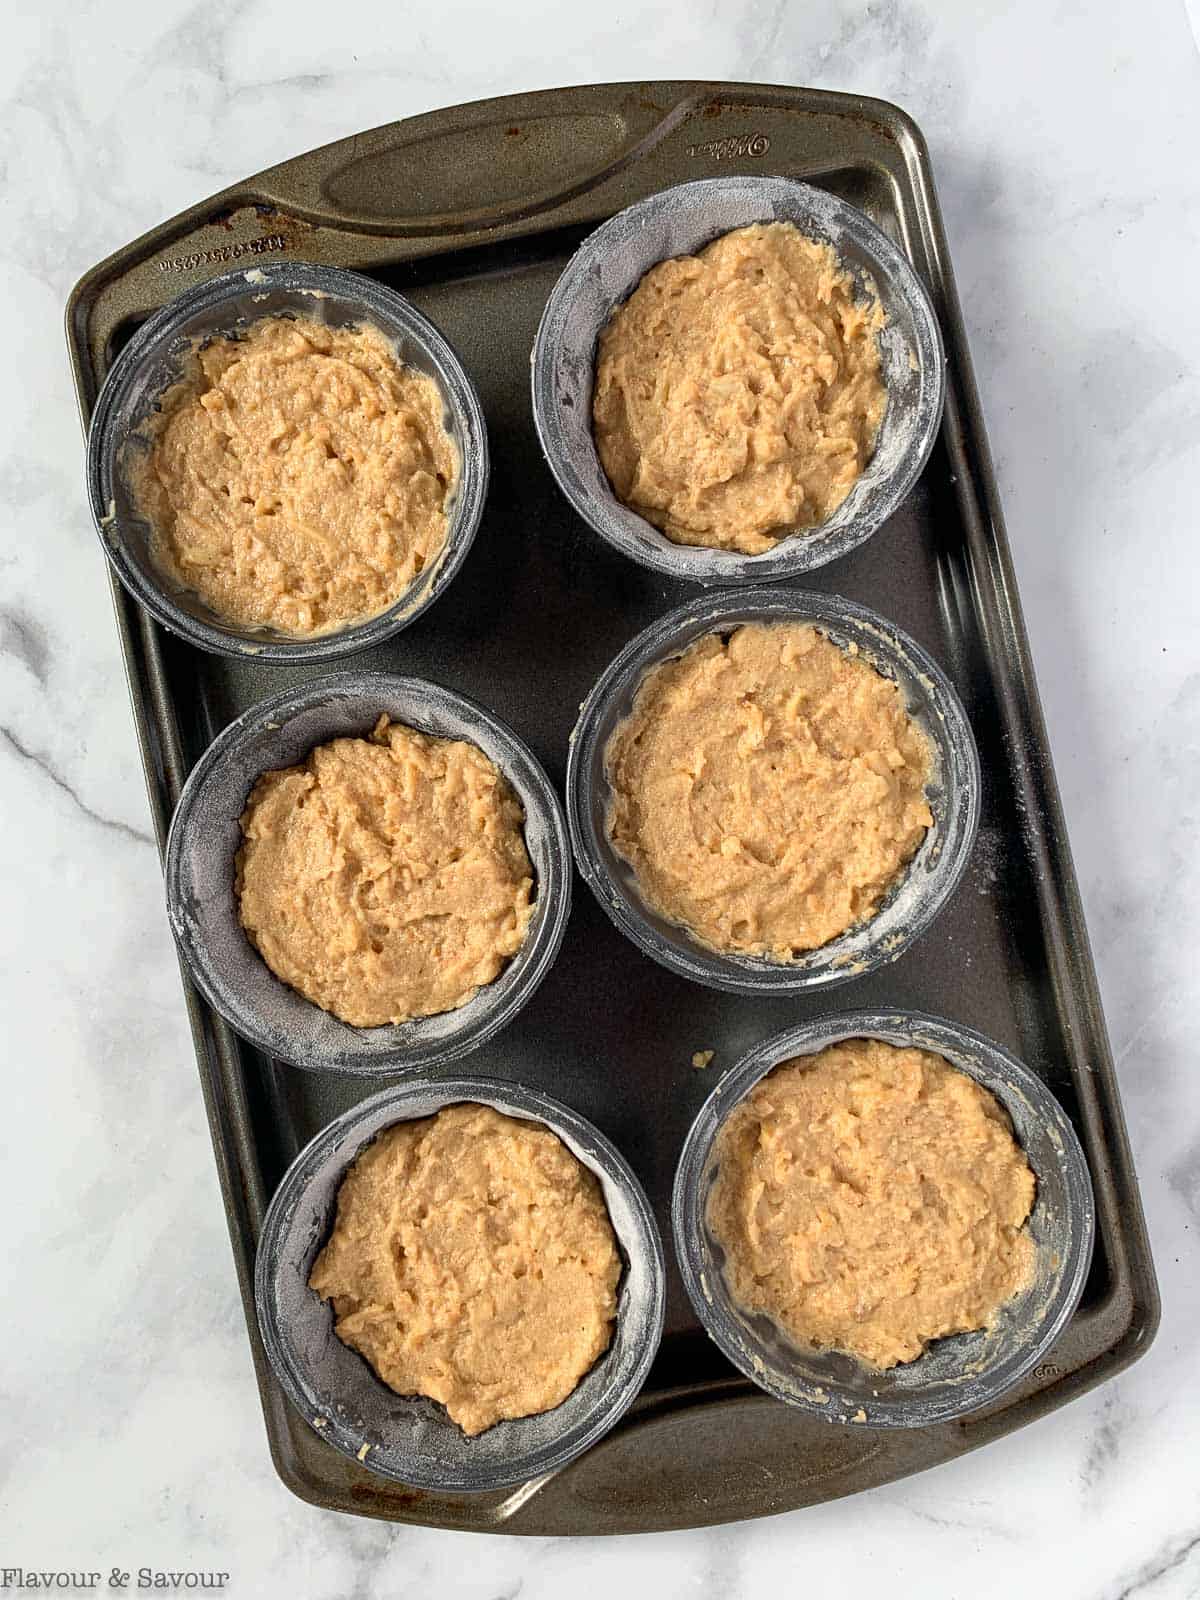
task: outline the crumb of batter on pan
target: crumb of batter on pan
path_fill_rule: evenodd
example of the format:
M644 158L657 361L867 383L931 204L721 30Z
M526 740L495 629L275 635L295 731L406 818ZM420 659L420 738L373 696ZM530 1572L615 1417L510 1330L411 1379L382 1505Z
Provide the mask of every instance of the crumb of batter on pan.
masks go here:
M697 1070L704 1070L709 1066L715 1055L715 1051L711 1049L695 1051L691 1058L691 1066Z

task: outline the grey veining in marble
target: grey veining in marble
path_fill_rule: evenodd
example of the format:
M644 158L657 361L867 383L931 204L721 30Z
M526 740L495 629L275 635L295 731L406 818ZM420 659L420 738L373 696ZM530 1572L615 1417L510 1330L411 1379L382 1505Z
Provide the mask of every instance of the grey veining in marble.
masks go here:
M555 1600L585 1585L663 1600L760 1596L770 1584L811 1595L1056 1596L1056 1600L1179 1600L1199 1594L1200 1089L1194 1019L1200 920L1200 545L1195 534L1200 445L1200 44L1198 0L1085 7L1032 1L968 7L957 0L701 0L586 7L530 0L514 16L459 0L431 7L366 0L171 0L123 5L47 0L8 8L0 67L0 258L7 315L0 443L0 1032L9 1093L1 1140L8 1295L1 1337L0 1565L228 1569L230 1595ZM153 849L103 568L83 499L81 446L61 331L62 304L84 267L196 198L299 150L430 107L525 88L611 78L741 77L863 90L901 102L927 132L944 205L1163 1286L1164 1327L1150 1356L1114 1383L979 1454L868 1496L728 1530L594 1543L509 1541L402 1529L322 1513L293 1500L274 1478L265 1443Z

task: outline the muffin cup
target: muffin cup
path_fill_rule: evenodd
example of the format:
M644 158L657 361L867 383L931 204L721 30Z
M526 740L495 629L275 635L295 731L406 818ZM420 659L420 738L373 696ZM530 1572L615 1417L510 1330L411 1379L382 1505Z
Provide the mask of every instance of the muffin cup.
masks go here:
M857 1422L876 1427L920 1427L952 1420L994 1403L1043 1360L1077 1306L1090 1267L1096 1212L1086 1159L1070 1121L1046 1086L1007 1050L969 1028L916 1012L849 1012L809 1022L764 1041L729 1070L702 1107L685 1142L675 1178L672 1212L676 1251L684 1283L698 1317L719 1348L742 1373L773 1396L831 1422ZM936 1340L918 1359L883 1371L837 1351L798 1348L764 1315L743 1310L732 1301L723 1273L724 1253L707 1226L707 1203L717 1169L714 1141L736 1105L780 1062L814 1053L841 1040L866 1037L928 1050L941 1056L989 1090L1005 1108L1038 1184L1029 1226L1037 1248L1035 1281L999 1311L993 1328Z
M822 567L865 541L891 516L912 488L928 458L940 425L945 389L944 358L937 319L924 286L903 254L861 211L825 191L784 177L735 176L694 181L650 196L616 215L585 240L561 275L546 305L533 350L532 389L534 419L546 460L562 492L581 517L608 542L636 561L668 576L708 585L765 582ZM650 268L665 260L697 252L717 238L744 225L791 221L807 236L829 243L862 295L877 294L888 320L878 338L888 401L872 457L845 500L823 524L786 536L770 551L754 555L677 544L615 496L599 458L592 433L592 400L598 336L615 308L627 299Z
M841 597L796 590L763 590L703 595L666 615L639 634L611 664L585 700L572 738L567 771L567 803L572 842L581 873L616 926L650 957L677 973L713 988L759 994L798 991L846 981L895 961L930 924L951 895L965 870L978 828L981 774L975 744L963 707L945 674L913 640L877 613ZM607 832L612 793L606 769L606 749L618 725L628 717L645 674L707 634L731 632L744 622L810 622L839 646L857 645L859 656L899 684L908 710L928 736L934 764L926 793L935 820L916 853L873 917L794 961L716 951L649 907L642 897L633 867L618 853Z
M336 658L374 645L402 630L439 597L464 561L481 518L490 473L486 428L479 397L452 349L434 325L401 296L360 274L308 262L267 263L219 276L186 291L150 318L135 334L115 362L98 396L88 436L87 477L92 511L105 553L122 584L163 626L204 650L281 662ZM305 638L266 628L245 628L222 620L200 598L174 585L158 568L151 553L151 526L135 508L124 457L166 390L183 376L186 361L198 342L247 329L252 323L280 315L301 316L338 327L373 327L384 335L402 363L430 377L438 386L445 408L444 423L456 446L460 468L451 506L446 540L440 553L388 610L341 629Z
M270 1205L259 1242L255 1276L255 1297L266 1353L287 1395L322 1438L375 1473L415 1487L445 1491L485 1491L513 1485L560 1469L608 1432L637 1396L661 1339L665 1301L665 1264L662 1244L646 1194L626 1162L604 1136L581 1116L536 1090L482 1079L462 1078L390 1088L355 1107L320 1132L289 1167ZM307 1286L313 1262L333 1227L338 1189L349 1166L376 1135L396 1123L431 1116L447 1105L480 1102L505 1115L547 1126L599 1180L624 1263L612 1344L568 1398L549 1413L500 1423L469 1439L440 1405L424 1397L401 1397L381 1381L366 1361L336 1337L332 1307Z
M171 826L165 864L167 910L179 949L203 995L241 1035L265 1053L315 1071L392 1075L463 1056L496 1033L526 1004L556 957L569 915L571 875L566 829L557 797L539 763L510 729L474 701L424 680L346 671L262 701L228 726L205 752L186 782ZM525 840L536 878L535 910L523 945L496 979L455 1010L394 1025L366 1028L352 1027L298 994L272 973L241 927L235 884L235 857L242 841L239 821L253 785L264 772L297 764L316 746L340 736L368 736L381 714L432 736L470 741L488 755L511 784L525 810Z

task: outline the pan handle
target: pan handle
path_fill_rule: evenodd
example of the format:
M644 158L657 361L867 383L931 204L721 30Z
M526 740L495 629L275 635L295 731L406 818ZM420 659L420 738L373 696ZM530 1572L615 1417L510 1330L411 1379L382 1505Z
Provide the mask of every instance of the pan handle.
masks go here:
M898 1450L885 1455L878 1431L816 1420L758 1392L747 1394L741 1380L729 1380L676 1409L668 1405L624 1423L575 1462L536 1487L512 1496L501 1515L508 1531L615 1533L664 1531L783 1512L876 1485L895 1476Z
M263 173L249 184L264 200L305 221L361 232L400 235L476 232L548 210L597 185L674 130L695 108L694 84L601 85L504 97L410 118L331 144Z

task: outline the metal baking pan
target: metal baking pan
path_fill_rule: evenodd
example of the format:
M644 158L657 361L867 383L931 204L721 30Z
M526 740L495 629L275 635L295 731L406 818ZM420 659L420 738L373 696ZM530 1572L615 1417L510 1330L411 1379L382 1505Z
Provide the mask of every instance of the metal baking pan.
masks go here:
M946 346L949 394L940 439L915 491L873 540L805 580L878 608L932 652L953 679L973 723L985 773L981 830L968 873L937 924L896 962L839 993L840 1004L922 1009L972 1025L1009 1047L1045 1079L1070 1114L1087 1152L1099 1212L1095 1258L1081 1306L1047 1359L996 1407L954 1423L905 1432L831 1426L768 1398L736 1374L697 1324L672 1265L664 1342L641 1397L607 1440L557 1475L489 1496L404 1491L335 1454L290 1407L264 1362L250 1297L256 1237L271 1193L299 1146L374 1085L276 1064L242 1042L184 983L273 1459L295 1493L325 1507L433 1526L541 1535L618 1533L695 1526L777 1512L862 1490L959 1455L1052 1410L1125 1367L1148 1347L1158 1320L1157 1288L1000 510L925 145L911 119L886 102L793 88L693 81L569 88L460 106L394 124L293 159L188 210L91 269L71 295L66 327L84 421L110 362L139 323L187 284L277 253L366 271L408 295L451 340L481 392L495 456L489 501L473 552L446 597L400 636L353 659L355 665L429 677L482 699L521 733L561 787L570 731L587 689L631 635L695 591L638 567L600 541L566 506L540 456L529 405L529 352L545 300L570 253L590 229L636 199L683 180L716 173L769 171L817 182L863 208L908 254L932 293ZM591 896L579 893L558 964L520 1018L471 1058L471 1072L526 1082L566 1101L611 1136L645 1182L665 1235L673 1170L687 1129L720 1070L760 1039L829 1009L823 997L745 998L700 988L648 961L613 928ZM168 635L115 586L114 599L159 844L187 773L215 734L248 705L316 670L209 656ZM700 1049L717 1053L705 1073L689 1065Z

